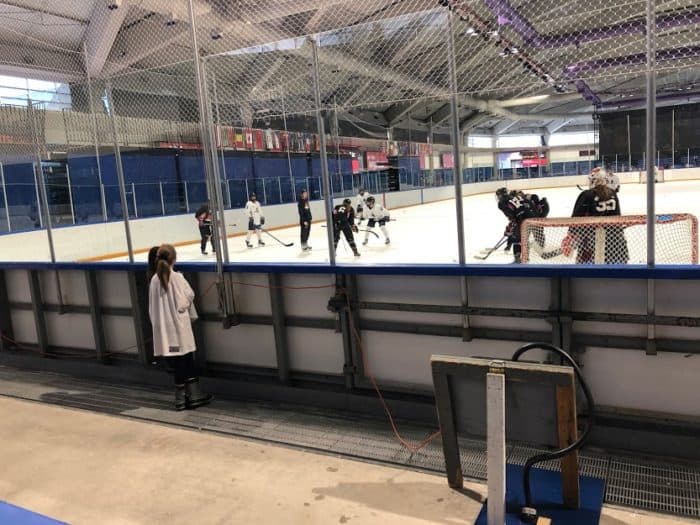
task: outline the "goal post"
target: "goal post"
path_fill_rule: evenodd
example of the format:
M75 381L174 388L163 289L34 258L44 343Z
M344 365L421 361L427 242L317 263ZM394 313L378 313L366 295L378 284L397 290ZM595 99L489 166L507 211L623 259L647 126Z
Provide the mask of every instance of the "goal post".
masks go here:
M552 218L529 219L523 223L521 231L522 254L521 262L531 264L646 264L647 246L646 215L627 216ZM657 264L698 264L698 219L690 213L656 215L655 239Z
M654 169L655 183L661 183L665 182L664 173L664 168L662 167L660 168L655 166ZM640 170L638 177L638 184L647 184L647 174L646 170Z

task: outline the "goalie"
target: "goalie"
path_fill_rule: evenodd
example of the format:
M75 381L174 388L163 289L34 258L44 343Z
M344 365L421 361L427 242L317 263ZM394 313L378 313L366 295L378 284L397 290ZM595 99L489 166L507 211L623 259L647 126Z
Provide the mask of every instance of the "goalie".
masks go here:
M508 238L506 248L507 252L512 246L515 263L520 263L522 250L521 239L521 226L525 219L546 217L549 212L549 205L546 198L541 199L535 194L525 194L524 192L515 190L509 192L505 187L496 190L496 197L499 208L509 220L503 235ZM534 236L536 243L541 250L544 246L545 242L543 227L537 227Z
M624 234L624 226L607 225L599 228L594 225L572 226L561 244L562 252L566 257L571 257L576 249L576 264L595 264L596 246L596 236L604 233L604 264L627 264L629 257L627 244ZM616 191L610 187L607 171L601 168L595 168L589 176L589 189L582 192L576 200L572 217L588 217L621 216L620 206Z

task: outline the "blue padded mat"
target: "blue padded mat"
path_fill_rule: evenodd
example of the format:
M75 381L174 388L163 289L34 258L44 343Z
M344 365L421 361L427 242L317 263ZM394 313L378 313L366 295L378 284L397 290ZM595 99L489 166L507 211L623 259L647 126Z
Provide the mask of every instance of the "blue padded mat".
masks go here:
M4 502L0 502L0 524L23 525L69 525L67 524L50 518L10 504Z
M584 476L580 476L580 496L581 504L578 510L565 509L562 505L562 493L561 476L560 472L538 469L531 470L530 483L532 490L533 505L537 510L539 516L551 518L553 525L598 525L605 492L605 482L601 479ZM506 506L507 510L506 525L523 525L518 516L519 510L525 503L523 488L523 467L509 464L506 467ZM487 507L485 503L474 525L487 525Z

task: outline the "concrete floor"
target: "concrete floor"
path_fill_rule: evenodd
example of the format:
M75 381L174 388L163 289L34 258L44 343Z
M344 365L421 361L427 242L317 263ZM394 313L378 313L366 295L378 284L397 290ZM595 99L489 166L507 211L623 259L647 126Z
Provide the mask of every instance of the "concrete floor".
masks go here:
M0 499L71 524L133 525L138 524L333 524L473 524L486 489L483 485L468 482L464 495L449 489L443 477L311 453L259 443L0 397ZM601 525L664 525L699 522L606 507Z

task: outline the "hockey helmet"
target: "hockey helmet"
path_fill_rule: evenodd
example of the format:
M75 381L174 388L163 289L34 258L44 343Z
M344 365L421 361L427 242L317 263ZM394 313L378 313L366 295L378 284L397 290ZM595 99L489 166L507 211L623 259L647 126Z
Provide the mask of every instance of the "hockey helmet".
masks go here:
M371 207L372 206L375 204L375 199L373 196L369 196L366 201L367 205Z
M257 198L256 194L255 193L251 193L249 196L249 199L252 200L256 200Z
M363 187L360 187L359 189L359 193L360 195L364 195L364 194L366 191L367 190Z
M603 186L607 185L607 179L608 175L605 169L606 168L596 167L591 172L588 177L589 187L591 189L597 186Z
M343 200L343 205L347 206L351 206L352 202L351 199L347 198Z
M497 189L495 194L497 200L500 200L508 195L508 191L506 187L502 187L498 189Z

